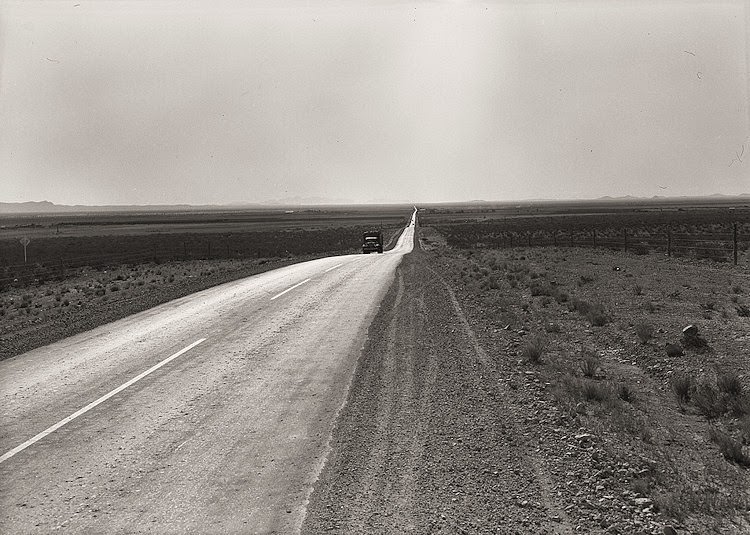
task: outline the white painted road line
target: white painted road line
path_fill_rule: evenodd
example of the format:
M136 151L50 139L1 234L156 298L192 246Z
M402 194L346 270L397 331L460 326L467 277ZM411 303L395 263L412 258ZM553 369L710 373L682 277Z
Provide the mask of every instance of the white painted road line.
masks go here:
M82 415L140 380L205 341L205 338L201 338L150 368L144 372L89 404L23 443L2 455L0 458L0 463L4 462L33 444L62 427L71 421Z
M344 263L339 263L341 264L338 264L325 270L324 272L326 273L333 270L338 268L344 265Z
M310 281L311 279L309 278L285 290L271 298L270 300L274 300L302 285Z

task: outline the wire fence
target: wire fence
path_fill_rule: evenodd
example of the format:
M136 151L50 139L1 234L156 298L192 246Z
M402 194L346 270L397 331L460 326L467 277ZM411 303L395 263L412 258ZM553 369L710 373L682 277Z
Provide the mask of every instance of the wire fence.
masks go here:
M227 234L163 234L124 236L95 236L71 238L49 238L32 241L28 248L27 260L24 264L24 253L16 240L0 241L0 291L9 287L22 287L54 280L60 281L78 274L85 269L103 270L128 265L197 260L255 260L274 259L324 254L339 254L359 251L363 232L371 227L342 227L316 230L295 229L280 231L261 231ZM402 226L387 226L382 229L392 240L400 230Z
M734 223L724 232L675 232L671 228L659 229L597 229L541 230L511 231L488 227L482 230L475 226L461 228L459 225L435 226L446 238L449 245L460 247L478 248L489 247L499 248L520 246L599 247L638 254L647 254L651 252L661 252L670 257L689 257L738 264L741 258L750 248L750 233L746 225Z

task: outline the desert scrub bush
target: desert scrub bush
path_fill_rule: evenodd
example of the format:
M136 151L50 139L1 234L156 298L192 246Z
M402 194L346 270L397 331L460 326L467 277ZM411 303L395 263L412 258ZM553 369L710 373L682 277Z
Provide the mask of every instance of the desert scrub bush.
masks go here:
M588 401L593 401L602 402L609 399L611 396L611 392L608 385L586 378L585 378L580 381L580 390L582 397Z
M532 283L530 288L532 296L549 296L553 295L553 291L551 286L549 284L536 281Z
M743 386L740 378L735 371L732 371L717 372L717 386L720 392L727 394L729 397L733 398L742 396L743 392Z
M639 284L635 284L632 289L633 293L635 296L639 296L642 295L643 291L643 287Z
M604 326L609 320L609 318L605 311L604 306L600 303L594 303L591 307L586 315L587 320L594 326Z
M731 436L715 427L711 427L709 431L709 438L718 446L720 451L726 460L737 464L744 467L750 467L750 457L743 452L742 444Z
M635 394L633 390L630 386L625 383L620 383L617 388L617 394L619 399L628 403L633 403L635 400Z
M635 325L635 331L637 336L642 344L646 344L653 338L654 334L654 328L651 324L645 323L639 323Z
M689 402L691 398L691 392L693 388L694 381L691 375L682 373L673 375L670 380L670 387L680 403L685 404Z
M599 303L590 303L584 300L574 298L571 304L572 308L587 319L593 326L602 326L606 324L609 319L605 311L603 304Z
M116 284L112 284L110 287L110 292L116 292L120 291L120 286Z
M739 420L738 424L738 428L741 434L744 443L750 445L750 415L747 414Z
M736 307L736 311L738 316L741 317L750 317L750 308L746 305L743 304Z
M596 374L600 367L600 360L598 356L591 351L584 351L581 358L579 365L580 370L584 377L592 378L596 376Z
M528 362L534 364L538 364L542 362L542 358L546 344L544 339L538 336L526 341L522 350L522 357Z
M704 381L694 386L691 398L696 407L709 421L719 417L726 412L726 404L724 398L712 384Z
M553 322L545 325L545 331L548 333L558 333L562 332L562 329L559 323Z
M649 479L645 478L636 478L631 481L630 487L632 491L641 496L646 497L650 495L651 483Z
M670 343L665 344L665 350L668 356L673 358L678 357L683 355L683 351L682 347L678 344Z

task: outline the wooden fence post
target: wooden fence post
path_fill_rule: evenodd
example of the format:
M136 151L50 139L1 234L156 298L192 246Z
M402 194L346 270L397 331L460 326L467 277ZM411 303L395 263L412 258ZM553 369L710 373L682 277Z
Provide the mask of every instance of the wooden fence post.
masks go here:
M556 248L557 246L557 230L553 231L553 243Z
M625 228L624 231L624 252L627 252L628 248L628 235L627 228Z
M528 240L528 246L531 246L532 244L531 232L528 232L528 236L527 234Z
M597 244L597 242L596 229L593 229L593 247L596 248Z
M571 229L570 233L570 237L569 235L570 241L570 247L573 247L574 245L573 232Z

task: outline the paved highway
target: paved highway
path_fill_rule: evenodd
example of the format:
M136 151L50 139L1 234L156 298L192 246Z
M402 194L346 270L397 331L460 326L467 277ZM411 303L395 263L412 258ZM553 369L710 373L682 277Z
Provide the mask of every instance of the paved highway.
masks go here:
M325 461L331 429L345 397L369 325L403 255L412 249L415 214L393 250L382 255L354 255L331 257L293 265L200 292L5 361L0 362L0 533L68 532L123 533L143 532L168 533L292 533L299 530L312 487Z

